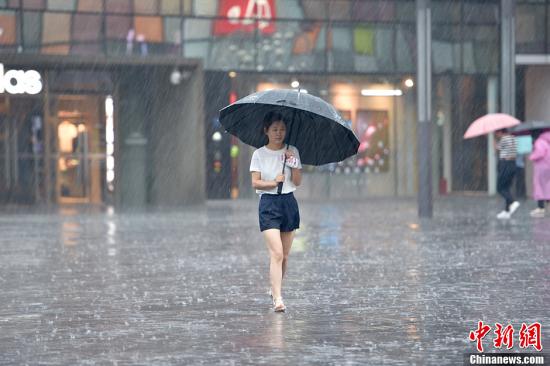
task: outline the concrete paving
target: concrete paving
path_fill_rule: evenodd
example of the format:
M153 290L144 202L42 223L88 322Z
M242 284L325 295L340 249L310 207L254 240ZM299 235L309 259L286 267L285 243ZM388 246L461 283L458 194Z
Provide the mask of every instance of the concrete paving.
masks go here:
M510 221L499 221L494 217L501 207L500 200L482 197L447 197L436 200L434 220L417 220L415 200L380 199L332 202L300 202L302 223L293 247L283 294L288 310L286 314L273 314L268 294L268 256L257 222L257 201L214 201L202 206L134 213L73 207L45 210L37 208L0 209L0 365L22 364L37 365L167 365L172 364L237 365L246 364L291 365L329 364L342 365L460 365L466 354L475 352L475 343L467 339L479 320L492 325L496 322L514 325L515 351L521 351L517 337L521 323L541 322L543 329L542 340L546 353L550 346L550 335L546 334L550 320L550 218L532 219L527 213L535 204L526 201ZM494 352L492 333L482 341L487 352Z

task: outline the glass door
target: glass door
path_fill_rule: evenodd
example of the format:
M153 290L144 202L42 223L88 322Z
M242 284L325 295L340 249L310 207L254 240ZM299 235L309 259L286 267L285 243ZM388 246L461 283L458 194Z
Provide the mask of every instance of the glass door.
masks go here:
M105 155L104 140L104 118L100 115L102 110L100 103L103 97L94 95L57 95L55 101L56 127L55 131L56 147L56 182L57 202L62 203L103 203Z

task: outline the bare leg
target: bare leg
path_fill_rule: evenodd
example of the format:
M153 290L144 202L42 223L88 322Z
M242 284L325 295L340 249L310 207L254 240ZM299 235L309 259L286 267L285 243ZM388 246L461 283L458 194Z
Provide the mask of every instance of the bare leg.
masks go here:
M295 234L295 230L290 232L281 232L281 237L283 249L282 273L282 278L284 278L287 269L288 259L291 248Z
M277 298L281 297L282 270L283 254L283 245L281 239L281 235L280 230L276 229L268 229L263 232L270 255L270 279L272 291L273 298Z

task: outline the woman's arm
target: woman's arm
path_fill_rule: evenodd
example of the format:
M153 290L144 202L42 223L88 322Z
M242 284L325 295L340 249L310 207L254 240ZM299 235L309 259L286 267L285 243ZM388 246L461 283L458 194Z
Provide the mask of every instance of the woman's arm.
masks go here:
M291 168L291 179L292 183L296 186L300 186L302 179L302 174L301 169L293 168Z
M277 187L279 181L284 181L284 175L281 175L277 176L276 180L270 181L265 181L261 179L261 173L259 172L252 172L251 175L252 183L252 187L259 190L272 189Z

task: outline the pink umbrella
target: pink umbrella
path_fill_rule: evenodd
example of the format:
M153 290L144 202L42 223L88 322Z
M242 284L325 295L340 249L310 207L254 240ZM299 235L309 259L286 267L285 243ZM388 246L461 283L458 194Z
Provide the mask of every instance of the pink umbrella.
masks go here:
M507 114L501 113L494 113L492 114L488 114L477 119L471 124L464 135L464 139L466 139L488 134L495 131L506 128L512 127L520 124L519 120Z

